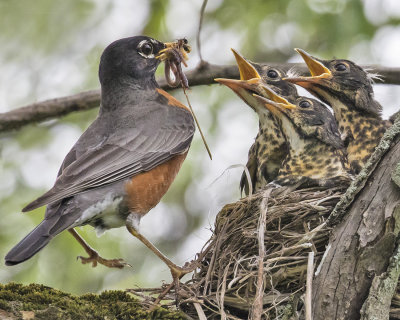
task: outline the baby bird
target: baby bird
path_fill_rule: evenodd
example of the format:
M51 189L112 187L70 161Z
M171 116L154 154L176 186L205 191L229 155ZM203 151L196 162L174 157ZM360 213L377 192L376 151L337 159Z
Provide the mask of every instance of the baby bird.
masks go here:
M326 107L317 100L304 97L297 97L292 103L281 97L265 85L264 89L269 99L265 99L265 93L263 96L255 95L259 102L264 104L264 107L277 118L284 136L288 143L288 153L283 162L274 183L281 185L315 186L314 185L329 187L335 186L339 183L349 183L351 179L346 166L346 156L345 151L334 117Z
M252 146L249 151L247 164L246 165L250 174L251 183L255 191L264 187L276 178L280 167L287 154L287 143L273 114L269 112L259 100L254 97L252 93L263 95L265 91L261 87L268 84L271 88L282 96L290 98L297 97L297 91L294 85L281 79L288 75L281 69L269 66L259 64L248 61L238 53L232 49L240 72L240 80L230 79L214 79L218 82L227 86L231 89L249 106L259 115L259 131ZM249 195L249 188L245 172L243 172L240 183L240 187L241 191L245 190L245 194Z
M328 104L333 110L347 150L349 163L353 173L359 173L373 151L379 142L384 133L391 123L382 119L381 115L382 107L374 98L372 83L373 85L372 77L363 69L352 61L340 59L327 60L323 60L313 57L303 50L295 49L302 56L308 67L311 74L309 77L293 77L284 79L290 82L301 86L322 101Z

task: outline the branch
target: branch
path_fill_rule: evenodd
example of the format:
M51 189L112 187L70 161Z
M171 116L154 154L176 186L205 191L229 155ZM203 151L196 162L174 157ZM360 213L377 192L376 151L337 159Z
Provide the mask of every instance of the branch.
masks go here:
M52 99L35 103L4 113L0 113L0 133L19 129L24 126L42 121L60 117L76 111L82 111L94 108L99 106L100 98L100 90L92 90L65 97ZM214 84L214 78L239 78L239 73L236 66L231 66L211 65L203 62L199 67L186 73L188 79L191 86L206 85ZM391 68L376 66L371 67L385 79L385 84L400 84L400 68ZM304 64L284 63L268 63L268 65L278 67L287 70L294 67L303 75L307 75L307 69ZM168 90L172 90L167 85L165 79L158 79L158 82L163 89Z
M359 319L362 306L366 300L371 288L373 277L379 277L384 278L391 258L395 250L396 241L399 236L400 210L400 190L396 184L391 181L393 172L400 160L400 118L385 134L371 158L375 163L369 166L371 171L364 175L365 188L357 188L347 203L339 203L336 208L336 212L346 210L346 216L340 215L341 221L333 230L330 240L330 249L326 254L319 273L316 277L313 286L313 318L329 320L342 319ZM381 150L389 150L380 154L380 158L374 157Z

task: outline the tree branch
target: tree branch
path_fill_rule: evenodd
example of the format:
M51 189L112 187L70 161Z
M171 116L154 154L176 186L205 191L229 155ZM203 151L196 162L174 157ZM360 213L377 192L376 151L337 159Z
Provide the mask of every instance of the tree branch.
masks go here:
M19 129L24 126L42 121L60 117L76 111L82 111L97 107L99 106L100 98L100 90L92 90L73 95L34 103L5 113L0 113L0 133ZM238 70L236 66L231 66L211 65L203 62L199 67L186 73L188 79L191 86L205 85L214 84L214 78L239 78ZM370 66L385 79L384 84L400 84L400 68L391 68L376 66ZM268 63L268 65L278 67L287 70L294 67L303 75L307 75L307 69L304 64L284 63ZM158 79L158 82L163 89L172 90L167 85L165 79Z

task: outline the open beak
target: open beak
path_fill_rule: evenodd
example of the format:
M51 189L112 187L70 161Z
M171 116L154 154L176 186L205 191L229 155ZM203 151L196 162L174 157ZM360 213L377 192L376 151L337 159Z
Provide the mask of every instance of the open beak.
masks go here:
M240 80L246 80L255 79L253 78L261 79L261 77L255 68L242 56L236 51L233 49L231 49L235 57L239 70L240 76Z
M217 82L225 85L232 89L234 92L239 93L240 89L254 90L255 86L257 86L261 81L261 77L255 68L243 57L237 52L233 49L231 49L235 57L239 70L240 76L240 80L221 78L213 79Z
M296 106L288 102L286 103L276 102L271 99L268 99L264 97L257 94L253 94L253 95L258 102L262 104L273 114L278 117L282 116L282 114L286 114L288 110L292 110L292 109L296 108Z
M283 80L293 83L297 84L306 88L312 83L321 83L324 79L328 79L332 78L332 74L330 70L322 64L322 63L302 49L296 48L295 50L300 54L307 65L311 76L307 77L302 77L284 78Z
M286 99L284 97L280 96L267 86L263 84L262 88L266 97L268 97L268 100L270 100L281 105L286 109L293 109L297 106L291 103ZM255 96L260 96L258 95L252 95Z

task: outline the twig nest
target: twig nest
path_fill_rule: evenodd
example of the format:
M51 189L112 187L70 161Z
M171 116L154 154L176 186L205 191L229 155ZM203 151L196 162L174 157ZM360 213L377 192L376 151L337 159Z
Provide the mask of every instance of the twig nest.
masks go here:
M261 210L267 210L266 215L264 238L265 252L263 263L264 285L263 307L266 318L273 319L287 311L288 303L292 303L291 313L295 313L299 305L300 297L304 292L308 253L314 251L316 264L320 261L329 239L329 231L324 222L326 218L339 200L344 190L337 188L331 189L311 188L286 193L276 188L266 200L267 192L261 192L224 207L217 216L214 233L210 243L203 249L208 251L200 267L191 280L180 288L179 295L186 298L192 297L202 301L207 319L220 318L224 312L229 319L246 318L254 300L257 280L259 251L258 234L258 222ZM191 316L197 317L193 307L188 304L182 308Z

